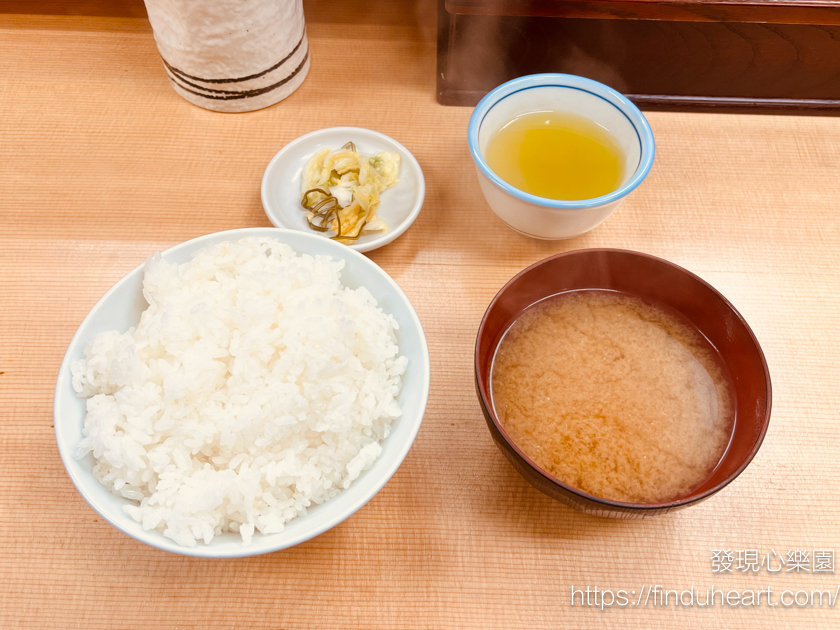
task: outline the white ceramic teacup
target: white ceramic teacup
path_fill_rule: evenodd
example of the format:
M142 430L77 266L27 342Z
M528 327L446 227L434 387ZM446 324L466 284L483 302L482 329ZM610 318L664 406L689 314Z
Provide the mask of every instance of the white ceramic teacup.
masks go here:
M539 74L517 78L496 88L485 96L475 108L470 121L468 135L470 150L476 165L480 187L491 209L511 228L528 236L543 239L566 239L582 234L601 224L643 180L652 166L655 150L653 134L643 114L624 96L606 85L578 76L562 74ZM584 117L606 129L618 143L624 158L624 175L620 186L615 191L597 198L573 201L554 200L530 194L516 188L504 181L490 169L484 158L489 139L502 127L513 119L525 113L548 110L562 111Z

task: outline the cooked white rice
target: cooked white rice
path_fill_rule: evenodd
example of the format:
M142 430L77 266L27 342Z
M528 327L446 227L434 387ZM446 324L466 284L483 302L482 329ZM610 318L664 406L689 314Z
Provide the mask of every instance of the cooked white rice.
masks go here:
M83 434L75 455L81 458L92 452L95 459L94 474L111 492L132 501L124 509L147 530L157 530L185 547L208 542L225 531L239 532L246 546L256 530L264 534L280 532L286 523L346 489L380 455L382 441L401 412L396 400L408 359L398 354L395 318L382 312L368 290L343 287L339 274L345 263L323 256L296 255L291 247L273 239L253 237L203 248L187 264L172 264L157 256L147 261L142 285L148 305L135 330L99 333L85 349L85 358L72 364L73 388L88 401Z

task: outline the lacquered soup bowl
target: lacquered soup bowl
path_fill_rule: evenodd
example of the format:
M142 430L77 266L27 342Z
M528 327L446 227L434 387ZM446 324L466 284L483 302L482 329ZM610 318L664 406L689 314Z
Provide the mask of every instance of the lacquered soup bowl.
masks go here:
M731 303L709 284L694 274L668 261L637 252L609 249L588 249L559 254L538 262L515 276L500 290L487 309L478 332L475 353L475 375L478 398L489 429L495 442L517 471L534 487L547 495L581 511L600 516L619 518L644 518L697 504L723 489L744 471L759 450L769 424L771 404L771 381L765 357L753 332ZM491 397L491 370L496 350L504 334L525 309L542 299L567 290L601 289L618 291L676 311L688 319L716 348L730 376L735 398L735 422L729 446L718 465L706 480L687 494L669 502L650 504L628 503L599 498L564 483L539 467L511 439L496 416Z

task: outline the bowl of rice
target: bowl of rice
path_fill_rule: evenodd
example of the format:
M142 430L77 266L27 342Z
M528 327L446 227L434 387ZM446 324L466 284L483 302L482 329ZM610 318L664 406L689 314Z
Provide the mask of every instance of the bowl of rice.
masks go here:
M71 341L57 377L54 408L56 437L63 463L81 495L108 522L138 540L161 549L187 555L222 558L262 554L301 543L339 524L370 500L393 475L409 451L424 415L430 380L429 354L422 327L406 295L380 267L354 250L315 235L273 228L248 228L205 235L154 255L119 281L94 306Z

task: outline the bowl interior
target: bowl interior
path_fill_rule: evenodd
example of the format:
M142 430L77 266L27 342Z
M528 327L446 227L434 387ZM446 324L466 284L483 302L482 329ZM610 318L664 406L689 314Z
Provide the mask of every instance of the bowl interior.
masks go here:
M270 162L264 174L261 193L263 205L269 220L277 227L302 231L326 239L327 237L311 229L306 221L305 212L300 206L301 184L301 174L308 161L319 151L325 148L332 150L339 149L349 141L354 141L358 152L370 155L383 151L390 151L400 155L399 183L381 194L381 204L378 212L388 225L389 231L364 234L350 247L361 252L370 251L393 241L411 225L421 209L425 193L424 177L417 161L405 147L388 136L369 129L350 127L337 127L319 130L300 137L283 147Z
M617 250L581 250L551 257L527 269L510 281L499 293L488 309L479 332L476 350L476 374L479 392L495 424L509 443L514 447L495 415L490 400L490 373L495 351L503 335L524 309L541 299L565 291L579 289L609 289L636 296L677 311L690 320L718 351L730 375L736 400L736 418L730 445L719 464L706 481L686 495L668 503L670 505L690 502L719 489L739 474L757 452L768 426L771 396L769 375L763 354L750 328L734 308L712 287L696 276L669 262L640 253ZM589 499L590 495L569 487L542 471L523 454L525 461L561 486ZM652 503L637 507L653 507Z
M294 545L327 530L351 515L371 498L395 472L410 448L422 420L429 390L429 357L423 329L408 299L384 271L364 256L332 241L305 234L271 228L254 228L215 233L183 243L162 253L167 260L186 263L194 252L208 244L239 239L248 236L269 236L291 245L298 254L325 255L346 261L341 277L344 284L352 288L366 286L385 312L391 312L400 325L397 334L401 351L409 360L398 400L403 412L382 444L382 453L370 469L362 473L349 488L327 502L309 510L307 514L290 522L281 533L269 535L255 535L251 546L243 547L239 535L230 533L217 537L208 546L201 543L192 548L182 547L155 531L146 531L122 510L128 500L113 495L93 477L92 470L94 462L91 453L79 461L72 456L75 446L81 438L85 412L85 403L72 389L70 364L83 357L84 347L97 333L108 330L126 330L139 322L140 314L148 306L142 294L142 265L133 270L117 283L94 307L81 325L69 346L60 370L55 393L55 430L60 453L71 478L82 495L104 518L133 537L156 547L183 554L213 557L233 557L264 553Z
M642 148L641 139L634 125L624 112L612 102L592 91L577 87L557 85L544 85L523 88L506 94L500 92L499 99L492 103L480 122L478 128L478 148L483 158L490 139L503 127L517 117L527 113L546 111L562 111L587 119L604 128L616 140L624 159L622 180L619 186L624 186L633 177L640 165Z

